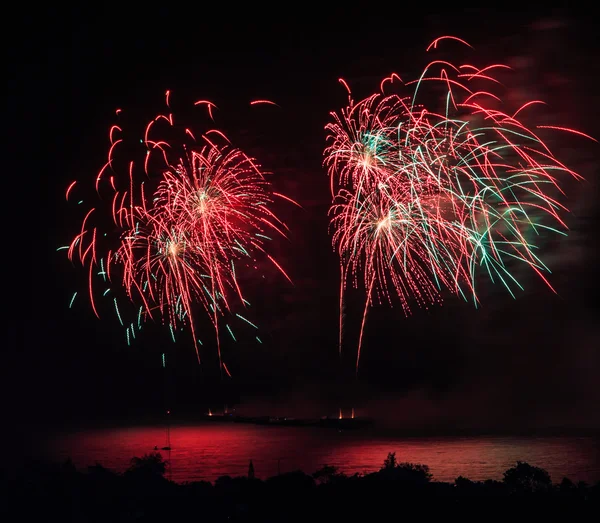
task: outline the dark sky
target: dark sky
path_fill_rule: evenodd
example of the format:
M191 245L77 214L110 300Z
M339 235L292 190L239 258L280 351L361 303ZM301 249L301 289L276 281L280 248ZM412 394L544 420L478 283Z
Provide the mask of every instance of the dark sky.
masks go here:
M351 374L361 309L360 294L350 300L347 313L347 352L341 363L337 355L338 266L327 231L328 179L321 165L328 111L340 109L347 99L336 79L346 77L360 97L378 88L380 78L395 70L414 77L427 62L424 49L434 37L449 33L469 40L482 62L500 61L515 66L511 84L531 97L546 99L548 120L599 136L597 91L598 63L594 32L575 12L519 14L482 10L436 13L413 11L298 12L281 4L282 12L220 13L170 9L109 11L39 10L13 22L20 27L10 45L6 129L10 135L4 198L10 210L6 230L9 334L3 366L8 408L20 421L48 422L83 421L154 415L163 408L165 381L159 354L169 351L168 390L173 411L188 415L221 403L222 397L248 411L322 415L344 405L397 425L513 429L550 426L600 428L596 375L600 372L597 263L598 197L598 148L589 142L570 138L551 143L560 158L587 177L585 184L569 185L570 237L547 247L545 259L554 271L555 296L536 278L524 276L526 291L516 299L484 284L481 310L448 296L443 307L404 318L399 307L371 311L358 381ZM244 340L223 345L235 378L221 382L209 345L202 366L197 365L192 345L183 339L172 345L168 333L152 325L128 348L123 330L112 314L98 322L85 300L67 308L74 290L81 290L81 275L56 248L69 242L77 217L64 200L64 191L71 179L92 180L104 159L107 131L119 106L145 122L160 109L167 88L184 107L200 97L218 104L217 124L270 171L275 189L296 199L305 210L282 206L280 210L290 228L290 242L278 241L272 247L296 285L275 276L251 287L263 345ZM275 100L281 107L248 111L248 101L259 98Z

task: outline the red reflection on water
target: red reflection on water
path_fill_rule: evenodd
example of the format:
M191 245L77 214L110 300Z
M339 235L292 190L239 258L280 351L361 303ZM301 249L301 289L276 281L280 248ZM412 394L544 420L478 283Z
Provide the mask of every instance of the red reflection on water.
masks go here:
M170 428L172 479L177 482L204 480L213 481L221 475L247 475L249 461L253 460L256 476L263 479L277 474L300 469L310 474L325 464L331 465L348 474L378 470L389 452L396 452L396 460L427 464L437 481L452 481L460 475L476 480L501 478L504 471L520 460L545 468L556 483L566 476L573 480L596 481L600 478L597 441L590 438L428 438L422 439L378 438L360 432L294 427L268 427L233 423L229 424L210 423L196 426L178 426ZM117 471L125 471L133 456L141 456L165 445L165 427L137 427L85 431L58 437L51 444L49 452L56 459L71 458L78 468L98 463Z

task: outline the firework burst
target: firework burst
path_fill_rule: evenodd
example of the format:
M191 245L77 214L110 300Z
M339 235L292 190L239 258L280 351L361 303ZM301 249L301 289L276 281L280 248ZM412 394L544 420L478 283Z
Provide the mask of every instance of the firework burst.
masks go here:
M538 255L539 239L546 232L565 234L566 225L561 215L568 210L560 202L560 177L582 178L558 160L538 135L538 131L526 126L517 116L538 102L532 100L511 114L503 111L501 98L492 91L500 84L493 73L508 68L500 64L479 68L466 64L458 65L437 59L429 64L418 79L404 83L396 73L381 81L379 92L355 103L347 83L340 80L348 92L348 106L338 113L332 113L332 120L326 127L328 144L325 150L325 164L329 174L333 201L330 211L333 244L341 261L340 312L343 307L346 287L365 287L366 295L356 361L358 367L367 312L372 304L399 298L406 315L414 304L425 307L441 302L444 289L478 303L476 277L483 270L493 282L500 282L512 295L523 286L514 275L515 264L522 263L529 267L552 288L544 273L550 272ZM467 44L454 37L442 37L431 44L428 49L436 49L440 41L449 38ZM340 313L340 352L342 347L342 317Z
M256 262L257 256L264 256L290 280L279 264L267 251L268 234L275 233L285 237L286 227L270 209L276 196L256 162L231 144L222 132L212 129L196 138L191 130L175 124L173 113L155 116L148 124L138 146L143 158L139 165L130 159L133 149L121 138L122 128L114 125L110 131L110 146L107 161L95 180L95 189L101 205L86 212L80 229L67 248L70 260L78 259L88 269L88 292L94 313L99 317L96 296L101 283L104 296L114 287L121 290L137 308L137 321L129 323L126 331L128 342L148 319L155 319L169 326L172 334L188 326L199 360L197 314L200 309L209 317L216 334L217 347L222 368L229 373L221 358L219 330L222 316L235 316L255 327L253 323L233 311L235 305L248 306L237 274ZM206 106L211 117L214 104L202 100L195 105ZM120 322L125 323L115 297L114 305ZM67 190L67 201L77 187L74 181ZM117 168L124 163L128 166L125 179ZM169 108L169 91L165 99ZM92 221L99 213L101 220Z

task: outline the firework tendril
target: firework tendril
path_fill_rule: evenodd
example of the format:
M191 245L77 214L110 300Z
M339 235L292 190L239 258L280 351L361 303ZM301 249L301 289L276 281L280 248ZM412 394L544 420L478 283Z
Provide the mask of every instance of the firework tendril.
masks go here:
M395 73L382 80L379 92L355 102L347 82L340 80L348 92L348 104L326 125L327 141L323 159L330 178L331 195L330 222L332 241L341 265L339 347L342 351L344 297L349 287L364 287L366 294L356 358L358 368L368 310L374 304L400 302L406 315L413 305L427 307L442 302L443 292L450 292L478 304L477 274L487 274L492 282L502 284L512 296L522 287L513 268L523 263L553 288L545 275L549 270L538 254L540 239L548 233L566 234L560 179L566 176L581 180L581 176L559 161L539 136L539 128L548 127L589 137L580 132L552 126L527 127L522 116L540 101L528 102L511 115L502 110L503 103L494 88L501 84L493 75L509 67L498 64L480 68L468 64L456 65L442 59L430 62L418 79L405 82ZM450 39L471 47L456 37L442 37L434 41L427 50L437 49L440 42Z
M88 289L91 307L98 318L97 294L108 295L113 291L124 294L137 309L137 318L126 327L128 343L147 320L154 319L168 326L172 334L186 327L190 330L197 356L200 362L197 314L200 310L211 320L215 333L220 366L230 374L221 357L220 330L221 318L227 315L238 318L255 328L255 324L233 310L237 307L249 305L240 283L239 272L256 265L257 255L266 258L291 282L279 263L266 251L269 231L285 237L287 228L272 211L272 204L277 196L296 203L286 197L273 192L263 173L254 160L232 145L221 131L211 129L196 138L192 130L177 125L169 106L169 91L165 101L170 112L156 116L149 122L138 145L143 159L139 163L132 161L132 146L124 141L122 128L115 125L110 130L110 146L106 163L94 181L99 204L85 212L80 229L66 248L70 261L78 260L88 270ZM203 100L195 104L206 109L212 120L215 105ZM67 189L66 198L72 200L78 184L73 181ZM114 307L120 322L126 325L115 296ZM127 177L118 169L125 164ZM227 331L235 338L230 326L226 324ZM273 103L261 99L259 103Z

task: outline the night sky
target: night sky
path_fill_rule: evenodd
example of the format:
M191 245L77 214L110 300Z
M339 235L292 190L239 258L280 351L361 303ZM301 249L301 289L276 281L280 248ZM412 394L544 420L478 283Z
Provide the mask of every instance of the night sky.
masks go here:
M162 411L166 384L173 412L187 418L227 402L246 412L316 416L335 413L339 405L396 426L512 430L553 427L599 429L597 376L600 372L597 257L599 148L591 142L561 135L551 144L559 158L587 177L586 183L567 183L570 236L546 246L545 260L551 267L557 296L531 275L520 275L527 289L515 301L501 289L482 284L481 309L448 295L443 306L404 317L400 307L373 309L369 318L358 380L352 374L362 307L360 291L348 303L345 357L337 358L337 332L339 269L327 229L328 178L321 164L327 115L346 104L345 91L336 80L344 76L359 98L377 89L381 78L392 72L414 77L428 61L424 48L437 36L450 33L470 41L480 62L501 61L515 67L509 85L547 103L548 121L599 136L597 86L599 67L594 31L573 12L520 14L475 9L434 14L412 11L299 12L300 6L279 5L282 11L241 13L158 9L111 11L41 10L13 22L21 27L10 44L7 109L4 125L9 135L4 197L9 209L5 233L5 307L10 314L3 383L8 410L17 421L38 424L151 418ZM84 297L85 275L55 249L69 242L80 218L63 196L71 180L92 180L104 161L108 131L118 107L141 124L162 109L166 89L183 111L199 98L217 103L216 123L243 150L256 157L271 176L275 189L296 199L304 210L280 204L278 210L290 228L289 240L273 241L273 252L295 282L293 286L274 272L249 288L263 346L244 338L223 344L233 379L221 381L208 333L201 367L197 364L192 344L183 336L173 345L167 330L149 325L132 346L127 346L124 330L109 310L99 322ZM261 98L276 101L280 107L249 108L249 101ZM68 306L74 290L84 291L72 310ZM169 366L165 376L159 356L167 350Z

